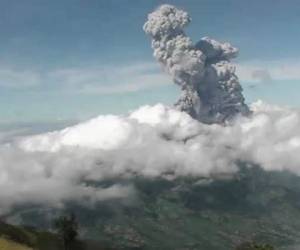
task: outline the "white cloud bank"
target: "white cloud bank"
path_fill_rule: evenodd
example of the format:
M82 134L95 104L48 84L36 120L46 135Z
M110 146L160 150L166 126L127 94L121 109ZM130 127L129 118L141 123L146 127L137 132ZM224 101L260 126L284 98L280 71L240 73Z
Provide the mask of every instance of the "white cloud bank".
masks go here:
M116 185L104 188L89 185L90 181L100 181L111 177L126 178L136 174L148 177L167 176L211 176L234 173L237 169L236 162L241 161L258 164L266 170L290 170L296 174L300 174L300 111L291 109L268 105L261 102L252 105L253 115L249 117L239 117L234 121L226 126L218 125L205 125L193 119L185 113L160 104L142 107L127 116L115 116L111 115L101 116L80 124L57 131L23 138L9 144L3 144L0 148L0 212L4 213L14 206L31 203L58 206L70 200L86 204L105 199L129 197L134 191L131 186Z

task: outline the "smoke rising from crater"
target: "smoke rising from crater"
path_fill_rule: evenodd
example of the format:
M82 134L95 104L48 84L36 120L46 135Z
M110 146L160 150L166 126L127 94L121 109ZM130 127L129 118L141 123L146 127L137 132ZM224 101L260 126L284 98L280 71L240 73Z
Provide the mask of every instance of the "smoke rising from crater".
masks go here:
M143 28L146 33L152 37L152 47L154 51L154 56L163 66L166 71L171 75L174 82L181 87L182 91L181 96L175 105L180 110L185 111L195 118L206 123L221 123L232 118L237 114L247 115L249 110L243 99L242 88L235 73L235 68L229 61L238 55L238 49L232 46L228 43L222 43L207 37L203 38L194 45L191 39L185 35L184 28L190 23L191 19L187 12L178 9L171 5L162 5L156 10L148 15L148 19Z

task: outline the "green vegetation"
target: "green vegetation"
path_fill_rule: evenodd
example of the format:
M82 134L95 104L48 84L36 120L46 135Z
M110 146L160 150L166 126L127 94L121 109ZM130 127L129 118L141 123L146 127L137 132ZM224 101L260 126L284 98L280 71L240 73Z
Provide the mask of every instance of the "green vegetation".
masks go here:
M0 237L2 240L2 242L15 242L28 247L33 247L36 243L37 239L37 235L32 232L31 230L23 228L24 227L18 227L6 224L7 223L0 222Z
M21 244L15 242L5 238L0 238L0 249L3 250L33 250L33 249Z
M260 244L253 242L249 242L251 243L244 243L237 247L236 250L275 250L274 247L269 244Z
M59 235L63 242L63 244L64 250L71 250L73 245L76 243L76 238L78 235L78 224L75 216L72 212L71 214L67 216L63 215L58 218L54 221L54 226Z
M60 237L53 233L46 231L40 231L36 229L29 227L13 226L6 223L0 222L0 250L64 250L64 246ZM86 241L88 240L81 241L77 240L72 242L71 250L109 250L109 248L103 247L102 243L95 241Z
M133 181L137 190L138 200L132 204L103 203L92 209L84 209L77 215L80 215L79 221L86 230L85 237L97 238L101 237L102 241L110 242L118 249L143 249L147 250L158 249L166 250L170 249L207 250L227 250L234 249L242 241L264 243L256 247L265 247L274 246L276 250L282 250L299 244L300 236L300 178L289 173L283 172L265 172L258 168L243 168L233 179L225 178L212 182L208 179L190 178L180 178L170 181L162 179L151 179L137 178Z
M79 225L80 239L71 250L100 250L102 246L109 246L115 249L132 250L229 250L288 250L300 245L300 178L286 172L265 172L258 168L244 168L233 178L221 178L216 181L202 178L180 178L170 181L163 179L146 179L139 177L128 180L112 180L94 185L110 185L114 183L123 183L127 181L136 187L136 199L123 201L117 200L100 202L92 207L82 206L75 204L68 204L66 210L75 211ZM62 233L56 234L28 229L13 227L12 238L28 247L41 250L63 250ZM49 225L48 216L37 218L37 212L31 207L29 211L23 210L17 214L25 224L40 225ZM238 245L242 242L255 242Z

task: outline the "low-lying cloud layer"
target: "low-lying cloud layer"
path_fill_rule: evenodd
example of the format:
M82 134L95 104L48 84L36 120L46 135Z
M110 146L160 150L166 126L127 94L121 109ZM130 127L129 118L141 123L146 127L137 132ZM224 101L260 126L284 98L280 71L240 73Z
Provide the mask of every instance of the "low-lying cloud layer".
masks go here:
M109 178L129 178L136 175L151 177L163 176L167 178L185 176L213 177L217 175L231 174L238 170L237 163L241 161L259 165L266 170L290 170L299 175L300 153L300 111L268 105L261 102L252 105L253 113L251 117L238 117L227 126L217 125L207 125L194 120L187 114L161 104L141 107L127 116L115 116L111 115L101 116L80 124L58 131L25 137L9 144L3 144L0 149L0 212L4 213L16 205L28 204L42 204L57 206L63 205L65 201L77 201L88 205L100 200L126 198L135 192L133 187L116 184L109 187L97 187L91 184Z

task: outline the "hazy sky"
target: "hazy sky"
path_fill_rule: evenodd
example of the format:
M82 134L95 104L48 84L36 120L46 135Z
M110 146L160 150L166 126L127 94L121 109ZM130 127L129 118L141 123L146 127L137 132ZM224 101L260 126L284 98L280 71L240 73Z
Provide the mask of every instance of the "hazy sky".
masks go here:
M300 106L299 92L300 88L300 14L300 0L254 0L250 1L232 0L183 0L179 1L127 0L0 0L0 124L20 123L51 122L82 119L104 113L124 113L141 105L159 102L170 104L177 99L178 89L171 82L168 76L163 74L153 58L149 38L144 34L142 27L148 13L162 3L169 3L185 9L192 16L192 22L186 31L195 42L205 35L223 41L229 41L240 49L240 55L236 62L243 87L248 102L260 99L273 103L295 106Z

